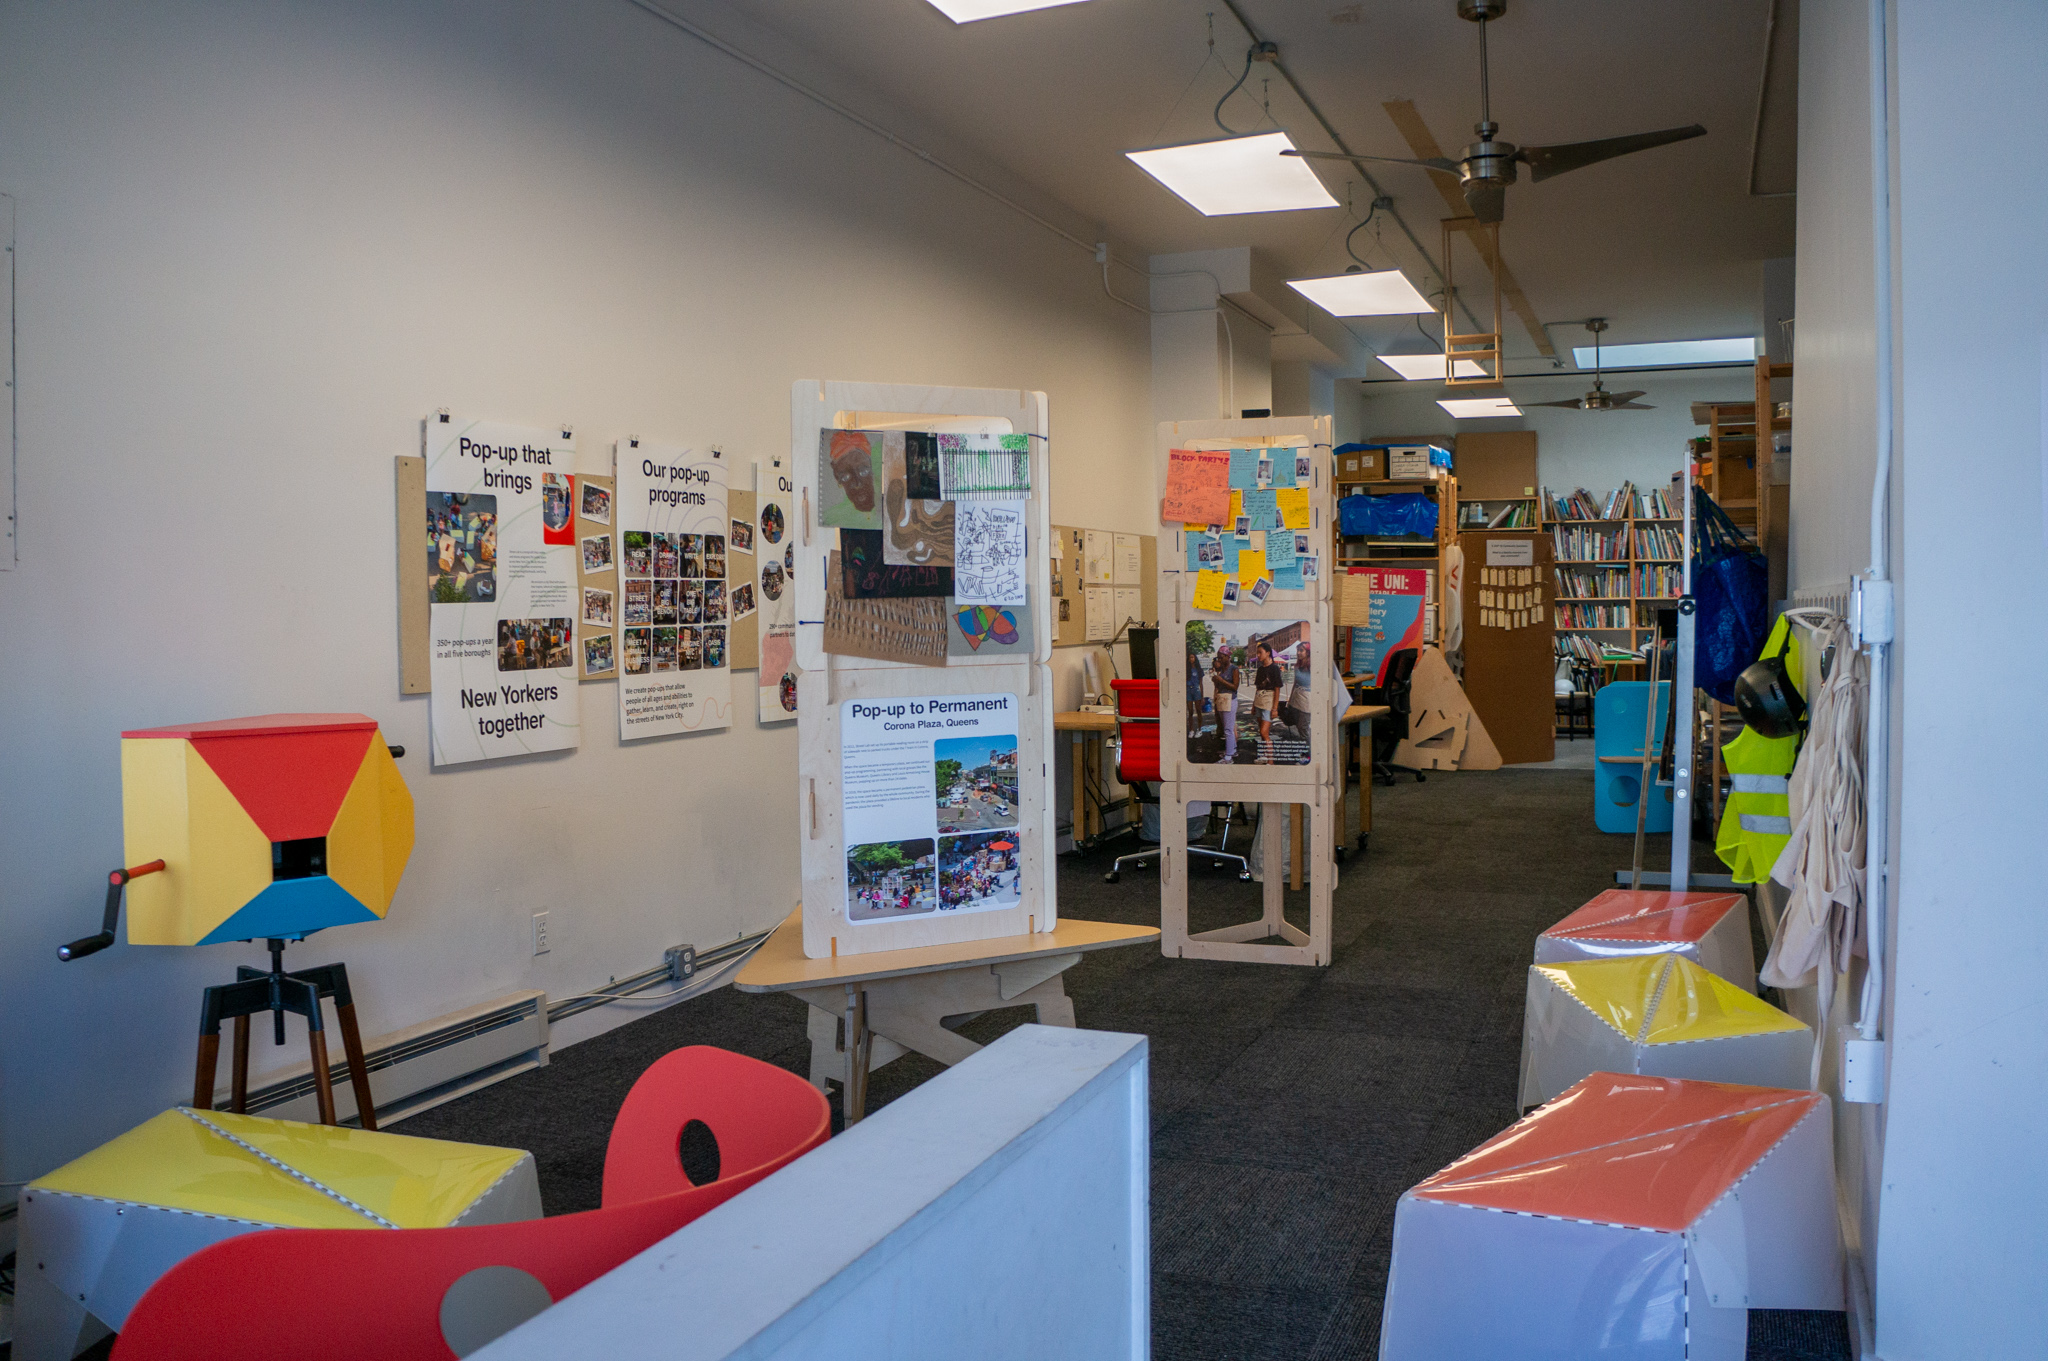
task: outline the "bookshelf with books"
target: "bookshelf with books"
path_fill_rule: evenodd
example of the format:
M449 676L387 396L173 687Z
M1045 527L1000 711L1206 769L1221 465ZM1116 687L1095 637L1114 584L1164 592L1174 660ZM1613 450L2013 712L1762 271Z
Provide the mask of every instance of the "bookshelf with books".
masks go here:
M1673 514L1670 493L1661 489L1643 491L1628 482L1602 495L1580 488L1561 494L1539 487L1539 503L1553 543L1555 566L1555 656L1600 666L1635 665L1637 649L1654 629L1654 603L1679 595L1682 522Z

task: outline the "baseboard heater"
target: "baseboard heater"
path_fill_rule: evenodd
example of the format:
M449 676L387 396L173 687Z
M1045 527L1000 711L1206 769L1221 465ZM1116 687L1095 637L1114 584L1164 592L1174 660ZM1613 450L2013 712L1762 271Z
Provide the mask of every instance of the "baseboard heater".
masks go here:
M366 1060L380 1127L548 1062L549 1029L546 993L536 990L516 992L392 1034L365 1039ZM248 1113L311 1122L319 1120L311 1064L300 1064L251 1089L247 1105ZM358 1113L345 1060L330 1066L337 1119L354 1123ZM256 1017L251 1040L267 1042L267 1017ZM329 1054L340 1052L339 1032L329 1014ZM215 1107L226 1108L231 1095L224 1085L216 1090Z

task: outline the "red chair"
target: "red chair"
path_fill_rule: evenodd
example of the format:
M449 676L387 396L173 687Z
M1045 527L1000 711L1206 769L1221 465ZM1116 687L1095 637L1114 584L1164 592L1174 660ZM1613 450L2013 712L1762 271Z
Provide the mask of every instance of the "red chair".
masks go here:
M504 1225L405 1230L268 1230L228 1239L187 1258L158 1280L131 1311L113 1349L120 1361L268 1361L276 1357L440 1361L465 1356L825 1141L830 1131L830 1104L808 1082L779 1068L711 1047L689 1047L667 1054L638 1079L619 1112L607 1151L602 1209Z
M1158 805L1159 798L1145 786L1161 782L1160 752L1159 685L1157 680L1118 680L1112 680L1117 726L1115 766L1118 780L1131 788L1138 803ZM1190 859L1201 857L1238 864L1240 879L1250 879L1250 869L1244 858L1224 850L1192 845L1187 849ZM1117 883L1125 861L1133 862L1142 869L1159 854L1156 844L1152 850L1135 852L1118 857L1104 877L1106 883ZM1226 804L1222 847L1227 848L1232 808Z

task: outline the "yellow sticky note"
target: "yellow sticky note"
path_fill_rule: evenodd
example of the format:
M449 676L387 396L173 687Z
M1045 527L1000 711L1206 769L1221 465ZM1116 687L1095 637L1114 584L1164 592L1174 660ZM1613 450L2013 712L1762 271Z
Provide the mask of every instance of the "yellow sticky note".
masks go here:
M1184 531L1194 533L1206 532L1209 526L1204 523L1188 522L1184 522L1183 527Z
M1223 592L1225 573L1202 569L1198 573L1192 604L1194 609L1216 612L1223 610Z
M1231 526L1226 526L1226 528L1234 527L1236 519L1245 514L1242 490L1231 490L1230 513Z
M1270 576L1266 563L1264 549L1241 549L1238 556L1238 577L1241 589L1249 590L1259 579Z
M1285 526L1290 529L1310 529L1309 489L1305 488L1280 488L1275 490L1275 501Z

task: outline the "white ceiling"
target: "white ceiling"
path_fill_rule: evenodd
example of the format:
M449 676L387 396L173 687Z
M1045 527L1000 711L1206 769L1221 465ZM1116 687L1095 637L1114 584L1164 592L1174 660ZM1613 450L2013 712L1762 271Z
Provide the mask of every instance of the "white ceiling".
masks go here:
M1490 26L1492 113L1507 141L1536 144L1584 140L1701 122L1709 135L1510 189L1501 250L1543 321L1609 316L1608 343L1753 334L1763 259L1792 253L1794 200L1749 196L1750 157L1770 0L1513 0L1506 18ZM1249 244L1293 276L1340 272L1345 209L1204 219L1125 160L1123 151L1220 135L1210 112L1243 65L1248 39L1219 0L1099 0L957 27L923 0L726 0L731 7L862 80L886 99L1143 250L1159 253ZM1478 111L1478 28L1455 17L1455 0L1239 0L1354 152L1410 156L1381 102L1410 98L1447 152L1468 142ZM1391 164L1373 172L1433 257L1446 209L1426 170ZM1305 149L1333 148L1278 77L1271 80L1271 114ZM1391 221L1365 255L1402 266L1425 289L1435 282ZM1319 165L1334 195L1366 205L1372 194L1341 165ZM1510 315L1506 324L1510 361L1535 359L1534 343ZM1352 326L1378 349L1409 324L1362 321ZM1241 94L1224 111L1237 130L1250 130L1262 116ZM1206 16L1213 8L1217 55L1230 71L1208 61ZM1555 331L1560 353L1585 336L1573 326ZM1797 75L1780 50L1773 90ZM1256 63L1245 89L1257 93L1272 68ZM1782 149L1792 130L1780 116L1771 139Z

